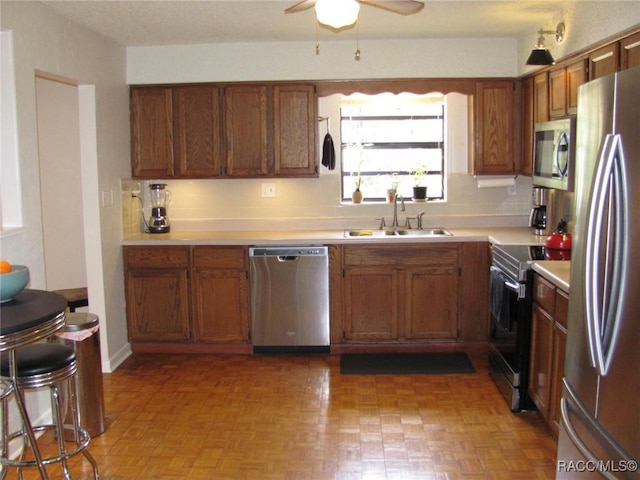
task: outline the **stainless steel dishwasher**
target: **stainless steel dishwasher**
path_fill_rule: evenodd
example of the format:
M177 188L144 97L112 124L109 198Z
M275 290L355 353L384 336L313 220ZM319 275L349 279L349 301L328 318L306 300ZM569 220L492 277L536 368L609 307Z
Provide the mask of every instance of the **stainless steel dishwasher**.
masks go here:
M249 248L250 270L252 334L253 350L257 353L300 352L329 352L329 287L328 246L257 246Z

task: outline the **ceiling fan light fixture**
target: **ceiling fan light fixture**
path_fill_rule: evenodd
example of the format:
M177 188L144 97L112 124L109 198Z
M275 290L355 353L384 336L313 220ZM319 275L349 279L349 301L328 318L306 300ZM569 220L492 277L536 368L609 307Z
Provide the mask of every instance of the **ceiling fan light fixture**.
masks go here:
M358 2L354 0L318 0L315 5L315 9L318 22L331 27L337 29L354 24L357 20L360 7Z

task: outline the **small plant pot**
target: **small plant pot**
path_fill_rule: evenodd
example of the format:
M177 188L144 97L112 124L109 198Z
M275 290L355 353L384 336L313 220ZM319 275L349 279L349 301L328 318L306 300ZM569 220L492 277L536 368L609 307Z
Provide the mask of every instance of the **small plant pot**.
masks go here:
M395 199L396 195L396 189L387 189L387 202L389 203L393 203Z
M356 204L362 203L363 199L363 195L361 191L358 189L352 193L352 201L355 205Z
M427 193L427 187L425 186L414 186L413 189L413 201L420 202L424 202L426 201Z

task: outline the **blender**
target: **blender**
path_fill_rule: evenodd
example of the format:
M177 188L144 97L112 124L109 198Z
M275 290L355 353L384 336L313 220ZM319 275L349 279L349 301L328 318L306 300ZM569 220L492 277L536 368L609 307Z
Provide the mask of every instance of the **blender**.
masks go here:
M166 233L170 231L170 226L167 211L167 207L171 199L171 191L166 188L167 184L161 184L156 183L150 184L151 196L151 215L148 224L149 233Z

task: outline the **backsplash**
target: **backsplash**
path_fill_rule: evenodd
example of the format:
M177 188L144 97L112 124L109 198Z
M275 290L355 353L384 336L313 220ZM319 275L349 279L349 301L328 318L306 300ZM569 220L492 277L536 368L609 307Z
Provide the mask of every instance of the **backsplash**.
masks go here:
M394 209L390 203L366 203L358 205L341 203L339 172L323 170L319 178L307 179L250 179L172 180L164 181L172 192L172 201L167 210L173 230L215 230L312 229L331 224L338 227L355 222L374 228L379 222L375 219L383 216L390 220ZM507 187L478 188L475 177L464 174L450 174L447 180L447 198L446 202L406 203L406 212L399 212L399 218L414 217L420 211L425 210L424 226L526 226L531 205L531 178L518 176L514 193L510 194ZM125 236L143 231L143 224L139 200L131 197L131 186L139 183L144 200L146 218L149 214L149 181L122 179L123 222ZM262 198L261 183L273 183L276 188L276 198Z

